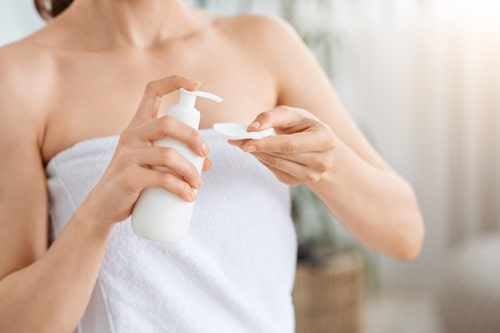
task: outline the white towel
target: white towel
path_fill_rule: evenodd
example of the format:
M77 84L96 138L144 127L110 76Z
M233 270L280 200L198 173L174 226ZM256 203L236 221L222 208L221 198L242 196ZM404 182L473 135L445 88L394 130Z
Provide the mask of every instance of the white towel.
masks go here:
M199 192L189 237L178 245L170 245L142 239L133 234L129 220L115 227L109 240L105 257L91 302L79 328L79 333L94 333L113 332L121 333L196 332L293 332L294 324L291 294L295 270L296 238L290 215L289 188L278 182L274 175L251 156L230 145L213 130L201 130L211 151L212 169L204 174L204 186ZM78 205L82 202L100 178L109 163L117 143L118 137L104 137L81 142L55 156L47 166L48 182L51 204L51 217L55 236L59 233Z

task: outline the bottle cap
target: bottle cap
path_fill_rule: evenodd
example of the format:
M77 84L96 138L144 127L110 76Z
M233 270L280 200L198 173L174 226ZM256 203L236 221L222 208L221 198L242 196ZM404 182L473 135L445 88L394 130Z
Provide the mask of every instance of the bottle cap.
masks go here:
M212 100L218 103L222 102L223 100L222 98L213 94L207 92L199 91L189 91L181 87L180 92L180 96L179 100L178 105L179 106L186 108L191 108L189 109L195 108L196 100L197 97L200 97Z

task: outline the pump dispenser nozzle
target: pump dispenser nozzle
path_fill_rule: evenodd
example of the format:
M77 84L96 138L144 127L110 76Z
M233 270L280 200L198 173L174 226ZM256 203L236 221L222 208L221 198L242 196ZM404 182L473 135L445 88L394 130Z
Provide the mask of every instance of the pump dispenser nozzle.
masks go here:
M207 92L199 91L189 91L181 87L180 92L180 96L178 104L178 106L192 109L193 108L195 107L196 99L198 97L200 97L212 100L218 103L222 102L223 100L222 98L213 94Z

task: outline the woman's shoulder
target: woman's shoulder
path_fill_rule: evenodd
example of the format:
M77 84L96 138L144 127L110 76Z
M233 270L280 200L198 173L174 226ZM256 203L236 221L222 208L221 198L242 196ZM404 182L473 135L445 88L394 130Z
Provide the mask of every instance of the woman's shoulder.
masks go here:
M47 102L50 95L50 91L52 86L54 70L50 55L45 48L37 44L35 39L29 37L0 47L0 92L0 117L2 124L0 128L6 131L6 126L19 129L20 126L27 130L32 129L38 130L43 127L43 119L45 119L44 106Z
M270 66L279 66L283 57L287 57L297 51L301 52L304 47L303 41L298 34L290 24L284 20L278 17L250 14L243 14L222 19L219 25L221 33L255 59L260 59Z
M293 38L297 35L294 29L284 20L278 17L252 14L242 14L234 16L228 17L220 19L220 26L226 35L233 37L243 42L257 42L261 43L266 42L272 42L276 44L278 38L284 39Z
M43 33L41 33L44 28L24 38L0 47L0 65L2 74L14 71L20 71L41 70L45 68L49 65L51 59L50 54L50 49L44 43Z
M47 74L52 70L54 65L52 56L47 48L37 41L37 37L31 36L26 38L0 47L0 71L2 74L0 77L0 85L2 88L0 94L4 95L5 90L11 92L20 86L24 86L34 92L39 88L47 87Z

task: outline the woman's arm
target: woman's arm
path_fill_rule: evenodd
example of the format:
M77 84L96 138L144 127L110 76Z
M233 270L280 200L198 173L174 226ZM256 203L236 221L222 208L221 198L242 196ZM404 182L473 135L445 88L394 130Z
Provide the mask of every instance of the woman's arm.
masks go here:
M0 264L0 332L71 332L83 313L91 293L103 255L107 236L109 232L108 228L100 228L83 214L77 213L48 251L48 199L43 162L38 148L39 138L38 131L40 114L25 111L29 102L19 96L19 89L14 86L18 83L4 76L0 83L2 94L0 98L0 154L1 158L0 171Z
M16 93L11 84L0 83L3 93L0 97L0 155L2 159L0 170L0 292L0 332L72 332L83 315L93 289L104 254L107 240L113 225L128 217L136 200L143 189L149 187L161 187L178 195L185 200L194 200L193 189L200 187L200 177L194 166L171 150L166 148L152 147L151 143L167 134L186 144L199 156L206 156L203 146L203 139L196 131L170 117L155 118L160 96L180 87L195 89L200 83L185 78L175 77L149 83L138 111L127 129L123 131L113 159L101 180L78 209L48 250L48 199L44 169L39 150L39 139L36 129L39 125L38 116L22 111L23 100L11 97ZM170 167L181 179L167 172L155 171L153 167Z
M274 127L280 135L262 140L237 143L246 150L252 152L284 182L291 185L306 183L339 219L354 236L371 248L404 260L410 260L418 254L422 246L424 230L423 222L416 199L411 186L391 169L367 141L341 105L328 79L312 55L299 38L286 24L273 20L264 19L261 25L265 25L267 33L263 39L269 53L269 65L273 71L278 89L278 105L286 105L259 115L256 120L262 128Z

